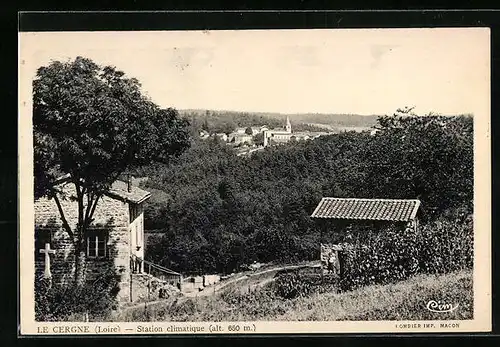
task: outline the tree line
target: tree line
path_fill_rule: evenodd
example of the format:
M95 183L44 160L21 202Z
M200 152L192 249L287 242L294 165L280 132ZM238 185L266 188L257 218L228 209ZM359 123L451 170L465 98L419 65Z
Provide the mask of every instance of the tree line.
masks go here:
M196 132L203 130L213 133L224 133L228 134L236 130L236 128L242 128L265 125L270 129L275 129L283 127L286 114L268 113L225 111L201 110L181 110L180 115L189 121L192 129ZM328 125L335 127L369 127L376 124L377 116L373 115L364 116L360 115L334 114L294 114L290 116L294 131L316 131L323 132L328 131L328 128L315 126L307 123L316 123Z
M296 141L285 145L267 148L248 157L237 157L232 150L216 139L205 141L194 140L190 149L167 164L154 164L143 168L141 174L150 178L145 186L165 192L168 198L149 204L146 211L146 229L162 230L161 240L150 246L149 253L153 260L173 269L187 273L231 272L252 261L289 261L319 259L319 227L309 216L322 197L399 198L418 199L422 201L423 223L431 222L450 209L464 208L471 213L473 197L473 122L471 116L446 117L437 115L416 116L407 108L392 115L377 118L377 134L349 132L324 136L311 141Z

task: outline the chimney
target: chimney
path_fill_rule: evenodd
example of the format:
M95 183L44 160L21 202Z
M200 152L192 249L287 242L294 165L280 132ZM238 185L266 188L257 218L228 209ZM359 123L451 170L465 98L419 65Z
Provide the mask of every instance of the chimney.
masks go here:
M132 184L130 174L127 174L127 191L130 193L132 189Z

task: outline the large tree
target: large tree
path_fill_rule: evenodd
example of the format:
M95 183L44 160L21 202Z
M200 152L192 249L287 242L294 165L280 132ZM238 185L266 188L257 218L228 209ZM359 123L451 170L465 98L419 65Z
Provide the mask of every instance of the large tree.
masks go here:
M101 66L86 58L78 57L74 60L66 62L52 62L47 66L39 68L33 83L33 108L35 197L46 196L53 199L58 207L63 226L73 241L75 249L75 285L81 285L84 280L85 245L86 233L93 220L93 215L100 198L110 189L112 183L122 174L128 170L153 161L167 161L172 156L177 155L190 145L187 120L181 119L175 109L161 109L141 93L141 86L137 79L127 77L124 72L110 66ZM75 186L78 209L78 221L76 227L70 227L61 205L57 179L63 175Z

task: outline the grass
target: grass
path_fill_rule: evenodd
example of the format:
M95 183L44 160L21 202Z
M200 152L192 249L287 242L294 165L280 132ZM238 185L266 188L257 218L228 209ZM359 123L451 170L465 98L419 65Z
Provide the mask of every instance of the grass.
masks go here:
M127 311L117 319L121 321L246 321L250 320L277 321L339 321L344 320L355 321L378 320L454 320L473 319L472 271L460 271L444 275L419 275L394 284L369 286L350 292L313 294L288 300L277 296L272 283L255 292L243 294L238 290L209 297L177 299L146 308L143 307ZM440 301L452 304L459 304L457 309L449 313L434 313L426 309L426 304L431 300Z

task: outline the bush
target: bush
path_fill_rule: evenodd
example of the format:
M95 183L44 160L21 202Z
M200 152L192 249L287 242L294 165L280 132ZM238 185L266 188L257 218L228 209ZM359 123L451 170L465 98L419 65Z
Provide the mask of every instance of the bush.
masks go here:
M45 279L35 282L35 319L38 321L50 321L83 320L87 313L90 320L104 320L117 308L116 297L119 290L117 274L109 272L93 281L89 281L81 287L76 287L72 285L56 284L51 285L49 281Z
M471 269L473 265L473 220L472 213L466 208L459 208L459 209L447 211L441 218L428 225L422 226L419 236L420 263L419 265L422 272L426 273L437 274L448 273L456 270Z
M473 264L473 221L471 212L465 207L445 211L440 218L420 226L417 233L411 229L400 229L391 227L375 232L370 230L353 242L345 242L341 243L345 251L341 254L343 258L343 271L341 283L342 290L351 290L363 286L375 284L387 284L406 279L418 273L441 274L458 270L471 269ZM349 239L349 235L343 239Z
M306 271L295 271L287 273L278 276L273 286L276 293L279 297L286 299L294 299L298 297L303 297L308 296L314 293L320 293L336 291L338 287L338 277L330 275L326 275L322 276L318 273L314 273Z
M300 296L305 296L311 292L311 284L305 281L301 277L298 273L288 273L281 276L279 276L276 282L276 290L277 294L283 298L288 299L293 299Z
M412 229L407 229L401 230L394 227L390 227L385 230L367 232L364 236L362 243L358 241L356 244L343 243L344 252L342 252L343 264L343 271L341 281L341 290L351 290L364 286L374 284L387 284L405 279L417 273L419 269L419 260L417 242L417 235Z

